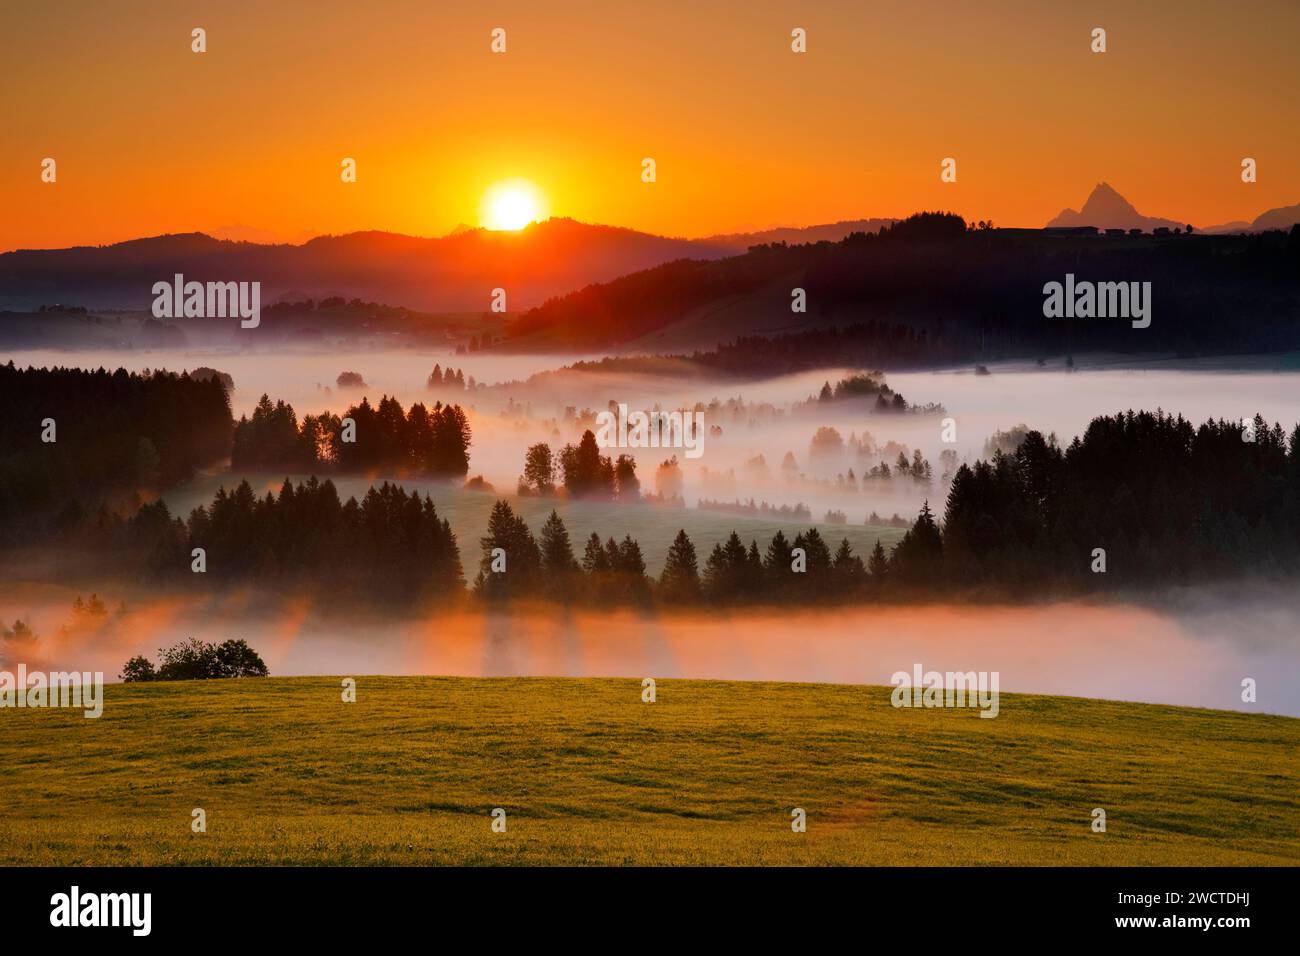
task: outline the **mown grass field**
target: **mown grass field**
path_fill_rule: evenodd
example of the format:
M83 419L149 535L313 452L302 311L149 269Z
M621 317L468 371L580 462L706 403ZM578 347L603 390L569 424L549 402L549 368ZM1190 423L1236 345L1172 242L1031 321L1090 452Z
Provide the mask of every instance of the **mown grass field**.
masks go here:
M624 679L480 679L358 677L357 703L343 704L337 677L108 686L103 718L89 721L73 710L0 710L0 862L7 864L763 864L1297 865L1300 858L1300 719L1076 699L1002 695L1000 716L981 720L976 709L893 709L887 687L661 680L656 703L642 703L640 681ZM793 807L807 810L807 833L791 832ZM1107 810L1107 833L1090 831L1094 807ZM491 832L492 808L507 810L507 832ZM206 810L207 833L191 832L191 811Z

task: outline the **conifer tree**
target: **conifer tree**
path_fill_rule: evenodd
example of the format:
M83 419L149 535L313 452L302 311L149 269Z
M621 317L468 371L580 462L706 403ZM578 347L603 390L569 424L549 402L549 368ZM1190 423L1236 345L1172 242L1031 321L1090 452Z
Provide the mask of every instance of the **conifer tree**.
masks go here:
M684 529L680 529L669 550L659 582L661 599L673 603L696 603L702 596L696 549Z

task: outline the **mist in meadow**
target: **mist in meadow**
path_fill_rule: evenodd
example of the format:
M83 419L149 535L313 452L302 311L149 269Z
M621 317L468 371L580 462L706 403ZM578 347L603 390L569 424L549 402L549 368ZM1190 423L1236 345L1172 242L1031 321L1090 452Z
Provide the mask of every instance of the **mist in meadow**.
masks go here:
M395 674L726 679L886 685L899 670L998 671L1004 693L1039 693L1300 715L1300 599L1294 591L1170 592L1145 605L1058 603L1026 607L947 605L863 607L775 614L770 611L660 614L573 612L557 608L501 614L468 611L423 618L360 616L348 620L320 615L307 601L277 600L245 590L204 601L139 593L103 595L108 613L96 623L69 613L76 589L53 585L17 587L0 588L0 617L25 616L38 636L30 642L0 641L0 666L53 670L100 670L112 682L127 659L191 637L215 643L234 638L247 639L277 676ZM1258 703L1240 700L1244 678L1258 681ZM1004 701L1004 720L1015 713Z
M819 523L830 509L843 512L849 525L861 525L870 513L911 519L925 499L940 513L945 495L943 451L966 463L986 456L986 443L995 432L1026 424L1067 444L1097 415L1142 409L1180 413L1196 424L1209 417L1237 419L1259 413L1289 429L1297 421L1300 378L1294 372L1169 361L1135 367L1080 360L1079 370L994 365L987 376L968 370L888 373L884 381L914 405L942 405L942 413L877 414L869 401L806 404L824 385L853 373L845 369L823 370L752 382L712 380L697 373L667 374L587 371L544 374L585 356L465 354L451 352L362 350L350 355L308 351L281 353L174 351L89 353L33 351L13 355L18 364L121 365L129 369L215 367L234 376L233 410L236 416L250 412L262 394L291 403L300 415L328 410L338 412L368 396L373 405L385 393L404 403L454 402L466 406L474 432L469 475L481 475L498 493L513 494L528 445L546 441L554 450L579 439L592 414L621 402L633 410L707 408L700 457L688 459L682 449L632 448L606 450L634 456L644 492L655 492L658 464L675 454L682 469L682 495L688 506L702 498L806 505ZM883 462L894 468L900 450L909 458L918 450L933 469L930 485L904 481L862 484L863 472ZM472 390L425 385L432 367L456 368L487 387ZM190 508L234 476L205 476L178 496ZM813 455L810 441L821 426L834 428L846 443L842 452ZM344 370L359 373L366 386L340 388L335 380ZM945 442L944 425L951 418L956 441ZM782 467L789 453L794 467Z
M474 431L469 475L483 475L498 494L483 494L409 475L336 476L342 494L361 495L372 482L392 478L430 494L459 536L462 561L472 577L489 508L499 494L513 495L527 446L545 441L555 450L579 438L588 413L621 402L634 409L707 407L701 457L670 449L622 449L636 458L643 491L654 492L657 464L675 453L681 465L686 508L530 499L515 502L535 531L551 508L558 506L577 542L590 533L638 537L653 575L677 526L687 526L702 554L733 527L762 545L780 523L731 514L705 516L693 507L701 497L805 504L813 518L786 525L788 530L822 522L828 508L845 512L848 523L828 530L863 554L881 531L864 527L866 514L913 516L924 498L943 513L942 451L968 463L983 456L990 434L1024 424L1069 443L1095 415L1156 407L1199 421L1261 415L1290 429L1296 422L1300 380L1294 372L1161 362L1146 369L1081 362L1079 371L1029 366L887 374L884 380L914 405L939 405L944 410L926 414L875 414L868 403L807 403L850 370L826 370L752 382L710 380L696 372L549 372L579 356L508 356L405 351L277 354L156 352L24 352L12 356L18 364L187 369L210 365L234 376L233 413L248 413L263 393L291 402L302 416L392 394L404 403L458 402L467 408ZM32 642L0 641L0 655L14 663L117 674L125 660L191 636L210 641L245 638L263 655L274 674L359 674L548 675L810 681L883 684L899 669L1000 671L1003 690L1300 714L1300 600L1291 592L1248 588L1167 592L1134 604L1053 603L1026 607L943 605L649 615L560 611L495 615L469 611L427 619L375 616L344 620L326 616L309 603L240 590L201 600L144 590L104 595L109 617L92 625L68 617L73 598L89 593L88 581L44 583L31 564L0 586L0 620L25 619L39 636ZM861 485L862 471L899 450L920 452L934 469L931 484ZM174 514L184 514L242 478L218 466L164 495ZM459 369L487 387L470 391L425 385L434 364ZM840 453L814 457L809 442L821 426L833 427L846 442ZM259 494L277 488L284 475L249 476ZM361 374L365 388L339 388L335 379L345 370ZM1258 681L1259 703L1241 702L1241 681ZM952 419L956 441L943 442L944 419ZM851 468L859 486L836 483ZM796 467L781 468L788 452Z

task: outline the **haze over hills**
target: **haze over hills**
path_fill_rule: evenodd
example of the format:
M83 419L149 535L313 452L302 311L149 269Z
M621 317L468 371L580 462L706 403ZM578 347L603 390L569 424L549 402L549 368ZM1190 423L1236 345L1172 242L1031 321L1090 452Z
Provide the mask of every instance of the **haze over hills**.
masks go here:
M878 234L897 220L877 218L686 239L660 236L618 227L583 223L567 218L552 218L515 232L460 226L444 237L424 238L377 231L318 237L298 245L218 239L203 233L164 235L101 246L51 250L18 250L0 255L0 310L30 311L54 303L98 309L148 309L153 300L152 285L180 273L189 281L260 281L263 306L279 301L334 296L399 306L431 313L485 313L496 288L506 289L508 312L515 316L555 298L681 260L711 262L737 256L758 245L835 243L852 234ZM1048 225L1150 230L1161 227L1182 230L1179 221L1145 216L1105 182L1096 186L1081 211L1065 210ZM722 297L693 318L721 328L729 323L742 332L780 328L789 316L773 315L771 324L749 311L743 296ZM1250 223L1238 222L1199 231L1221 233L1283 229L1300 220L1299 205L1269 210ZM784 273L752 278L786 289Z
M1099 229L1120 228L1127 230L1136 228L1148 232L1160 227L1183 230L1185 222L1141 215L1134 206L1107 183L1103 182L1096 185L1080 211L1068 207L1046 224L1046 228L1093 226Z
M286 295L341 295L441 312L486 311L494 288L507 288L510 309L525 308L574 289L683 257L711 259L733 254L733 248L704 242L667 238L615 227L584 224L570 219L551 219L515 232L470 229L440 238L420 238L378 231L319 237L299 245L223 241L201 233L158 236L105 246L52 250L20 250L0 255L0 308L27 309L54 302L100 308L145 309L153 302L152 284L181 272L188 281L261 281L264 305Z
M1208 227L1202 231L1214 234L1245 232L1252 233L1273 230L1287 230L1300 221L1300 204L1274 208L1263 212L1251 222L1239 221Z
M437 312L486 312L493 289L506 289L509 309L529 308L572 290L680 259L718 260L760 243L837 241L852 232L876 232L890 220L852 220L833 224L724 235L700 239L680 239L566 219L548 219L516 232L499 232L462 225L440 239L379 232L322 235L299 245L229 241L201 233L163 235L102 246L81 246L59 250L18 250L0 255L0 308L23 311L49 304L140 310L153 302L152 285L181 273L189 281L260 281L264 305L280 300L337 295Z
M751 245L770 242L837 241L853 231L877 231L891 220L873 219L691 239L658 236L624 228L583 223L567 218L551 218L514 233L459 225L446 237L422 238L377 231L317 237L299 245L223 240L201 233L156 236L104 246L49 250L21 250L0 254L0 308L26 310L54 302L103 309L145 309L153 302L152 285L179 272L189 281L260 280L264 305L282 299L342 295L436 312L486 311L494 288L507 289L509 310L532 307L554 296L682 258L712 260L744 252Z

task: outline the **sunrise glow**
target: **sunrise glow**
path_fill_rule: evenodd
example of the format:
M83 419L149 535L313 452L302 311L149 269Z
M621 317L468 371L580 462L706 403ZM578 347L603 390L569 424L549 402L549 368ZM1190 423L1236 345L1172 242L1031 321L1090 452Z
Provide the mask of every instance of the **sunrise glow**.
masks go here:
M480 214L481 224L489 230L520 230L530 223L545 218L545 201L539 190L531 183L525 180L511 180L496 184L489 189L484 197Z

